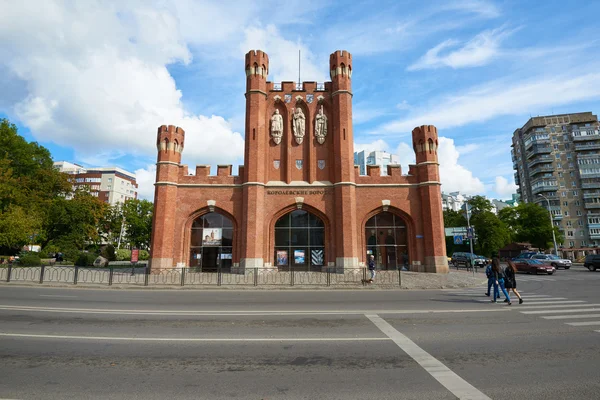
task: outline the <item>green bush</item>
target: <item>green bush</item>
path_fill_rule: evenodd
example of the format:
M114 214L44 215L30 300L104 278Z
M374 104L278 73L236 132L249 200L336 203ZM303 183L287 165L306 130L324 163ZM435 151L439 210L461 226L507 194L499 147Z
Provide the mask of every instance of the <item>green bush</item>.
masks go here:
M116 261L129 261L131 258L131 250L125 249L118 249L116 252Z
M141 261L148 260L149 258L149 251L145 250L140 250L139 253L139 260Z
M102 250L101 255L109 261L114 261L116 260L115 247L111 244L109 244Z
M81 252L77 258L76 262L75 260L75 265L80 266L93 266L93 264L95 260L98 256L96 254L87 252Z
M41 261L40 257L38 253L28 252L30 253L22 253L19 257L19 265L26 266L39 266L41 265Z

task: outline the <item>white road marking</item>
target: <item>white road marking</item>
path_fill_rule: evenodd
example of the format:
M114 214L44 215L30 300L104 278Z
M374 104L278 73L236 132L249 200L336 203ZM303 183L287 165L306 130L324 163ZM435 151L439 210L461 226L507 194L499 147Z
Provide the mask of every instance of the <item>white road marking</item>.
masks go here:
M521 311L521 313L526 314L541 314L562 313L567 313L571 312L575 313L580 312L596 312L600 311L600 308L589 308L587 309L571 309L563 310L565 309L553 310L547 310L525 311Z
M554 304L558 305L563 304L573 304L573 306L578 306L577 303L585 303L585 301L579 300L559 301L546 301L540 302L536 301L539 299L534 299L534 301L527 302L527 304L534 306L535 305L543 305ZM513 302L518 302L518 298L513 298Z
M40 297L44 297L61 298L75 298L78 296L61 295L39 295Z
M304 315L361 315L366 313L389 314L416 314L439 313L463 313L478 312L503 311L503 310L469 309L434 310L355 310L333 311L304 310L292 311L283 311L279 310L269 311L254 311L250 310L232 311L191 311L169 310L139 310L95 309L59 308L43 307L15 306L4 306L0 305L0 310L13 311L41 312L56 313L100 314L127 315L156 315L179 316L267 316L271 315L275 316Z
M589 321L585 322L580 322L566 323L567 325L574 326L591 326L600 325L600 321Z
M91 340L118 341L148 341L171 342L183 342L187 341L196 342L317 342L322 341L326 342L341 341L387 341L391 339L387 338L368 337L364 338L276 338L171 338L141 337L122 337L100 336L87 336L57 335L25 334L0 332L0 336L7 337L36 338L48 339Z
M571 319L592 318L600 318L600 314L585 314L583 315L571 315L551 316L544 316L540 318L547 319Z
M569 304L563 305L538 305L528 306L529 302L525 302L523 305L519 305L519 310L524 309L535 309L556 308L569 308L575 306L573 305ZM595 307L600 306L600 304L594 303L596 304L582 304L576 305L576 307ZM546 304L548 303L543 303Z
M531 299L535 302L540 302L534 304L544 304L561 303L586 302L584 301L575 301L577 300L570 301L566 301L565 302L566 298L538 298L534 299ZM490 299L484 299L480 300L476 301L483 302L490 302ZM519 300L516 296L512 296L511 300L517 299L515 301Z
M408 355L412 358L434 378L459 399L482 400L491 400L489 397L467 382L408 338L376 314L365 314L378 328L392 340Z

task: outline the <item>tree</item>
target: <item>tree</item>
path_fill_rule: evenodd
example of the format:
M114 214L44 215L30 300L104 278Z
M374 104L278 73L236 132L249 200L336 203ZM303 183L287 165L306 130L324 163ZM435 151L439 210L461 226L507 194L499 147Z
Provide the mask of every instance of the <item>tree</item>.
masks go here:
M17 127L3 118L0 122L0 251L12 254L16 253L22 246L30 242L30 237L38 233L40 240L46 236L42 228L52 203L57 196L66 194L70 192L71 186L66 175L54 170L53 161L48 150L34 142L28 142L18 134Z
M481 213L487 212L491 212L493 208L492 204L486 197L478 195L479 196L475 196L468 200L469 210L471 218Z
M530 243L535 247L545 249L553 246L552 239L552 231L554 230L556 237L557 243L561 243L564 239L561 233L556 227L552 227L547 210L540 206L534 203L523 203L515 208L516 217L508 215L504 216L508 222L512 218L513 228L516 233L514 238L520 242L526 242Z
M451 210L443 210L444 226L447 227L463 227L467 225L466 217L463 212Z
M153 208L153 203L146 200L130 199L123 204L123 214L125 218L125 229L128 242L133 246L142 249L148 249L150 245L150 241L152 228Z
M495 214L490 211L484 211L476 213L471 220L472 227L474 226L476 234L476 244L475 248L478 253L489 257L497 255L499 249L508 244L511 238L510 232L506 225Z

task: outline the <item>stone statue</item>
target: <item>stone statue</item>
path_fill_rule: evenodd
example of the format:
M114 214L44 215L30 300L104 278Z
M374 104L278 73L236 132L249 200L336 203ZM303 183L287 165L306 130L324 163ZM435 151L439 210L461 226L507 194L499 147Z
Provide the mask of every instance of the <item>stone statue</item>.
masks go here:
M280 114L278 109L276 109L271 119L271 136L275 144L279 144L281 141L283 133L283 119Z
M299 144L301 144L305 135L305 116L302 111L301 107L297 107L294 113L293 120L293 130L296 142Z
M323 106L321 106L317 115L315 119L315 136L319 144L323 144L327 135L327 118L323 111Z

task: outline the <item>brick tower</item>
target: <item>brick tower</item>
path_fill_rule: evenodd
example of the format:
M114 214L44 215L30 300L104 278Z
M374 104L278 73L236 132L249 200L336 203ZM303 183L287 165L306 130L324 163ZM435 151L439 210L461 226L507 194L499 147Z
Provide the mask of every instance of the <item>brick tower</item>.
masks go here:
M157 139L157 161L155 190L154 213L151 242L152 255L151 262L151 268L155 269L172 268L174 263L174 250L175 246L173 232L176 225L176 218L178 189L177 185L181 156L184 147L185 133L183 129L170 125L163 125L158 128Z
M448 264L446 253L443 213L441 205L441 192L440 185L430 183L439 183L439 166L437 154L438 144L437 127L430 125L423 125L412 130L413 146L416 158L417 176L420 183L419 191L421 203L421 217L423 222L424 256L424 272L448 272Z

